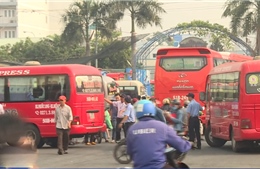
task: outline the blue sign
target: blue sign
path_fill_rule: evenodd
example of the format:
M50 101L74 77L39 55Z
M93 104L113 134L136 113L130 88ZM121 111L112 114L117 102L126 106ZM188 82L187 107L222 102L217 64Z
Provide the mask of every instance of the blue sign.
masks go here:
M142 69L136 69L136 80L140 81L145 86L147 95L149 95L150 97L151 93L150 77L150 72L146 70ZM127 75L127 80L132 80L132 70L131 68L127 68L126 67L125 72Z
M175 47L179 47L179 43L181 42L183 38L182 39L182 35L177 34L179 35L174 35L173 38L174 39L173 46Z

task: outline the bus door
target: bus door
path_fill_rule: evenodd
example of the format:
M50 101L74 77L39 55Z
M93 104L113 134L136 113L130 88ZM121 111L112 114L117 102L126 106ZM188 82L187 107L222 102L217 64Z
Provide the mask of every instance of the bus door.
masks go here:
M254 110L254 117L253 117L249 120L254 120L255 125L255 129L259 132L260 132L260 101L259 103L260 97L260 83L258 79L260 78L260 73L251 73L246 75L246 87L247 99L245 99L251 103L255 103ZM245 127L245 124L244 125Z
M104 94L102 82L102 77L98 75L83 75L79 76L76 76L77 90L77 100L75 101L79 110L79 119L81 124L85 124L90 127L99 126L104 123Z

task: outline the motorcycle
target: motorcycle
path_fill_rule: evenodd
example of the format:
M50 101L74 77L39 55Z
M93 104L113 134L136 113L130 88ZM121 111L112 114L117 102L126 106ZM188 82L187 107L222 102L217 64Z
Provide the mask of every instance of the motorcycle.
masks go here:
M182 162L184 159L186 155L186 153L181 153L176 150L175 149L170 147L171 148L166 148L165 153L167 161L167 164L173 167L174 168L190 168L186 164ZM131 157L127 154L126 139L122 139L115 147L113 154L114 158L118 163L123 164L128 164L132 161ZM121 157L125 157L125 160L122 160ZM122 150L119 149L122 148Z

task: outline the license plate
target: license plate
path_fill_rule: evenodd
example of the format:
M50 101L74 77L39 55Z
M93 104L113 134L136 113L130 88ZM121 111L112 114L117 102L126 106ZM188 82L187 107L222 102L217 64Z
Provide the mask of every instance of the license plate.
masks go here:
M95 114L93 113L89 113L89 115L90 119L94 119L95 118Z

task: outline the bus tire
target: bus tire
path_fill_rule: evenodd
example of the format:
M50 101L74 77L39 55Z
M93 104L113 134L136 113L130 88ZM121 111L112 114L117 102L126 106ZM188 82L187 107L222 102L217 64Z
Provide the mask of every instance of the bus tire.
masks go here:
M234 136L234 132L232 129L231 134L231 142L232 150L235 152L241 152L242 150L241 144L242 142L235 141Z
M97 135L97 143L100 144L101 144L102 140L102 132L98 132Z
M208 145L212 147L220 147L224 146L227 141L225 140L213 137L212 138L211 126L209 125L205 130L205 139Z
M41 138L39 144L38 143L37 148L42 148L45 144L45 140Z

